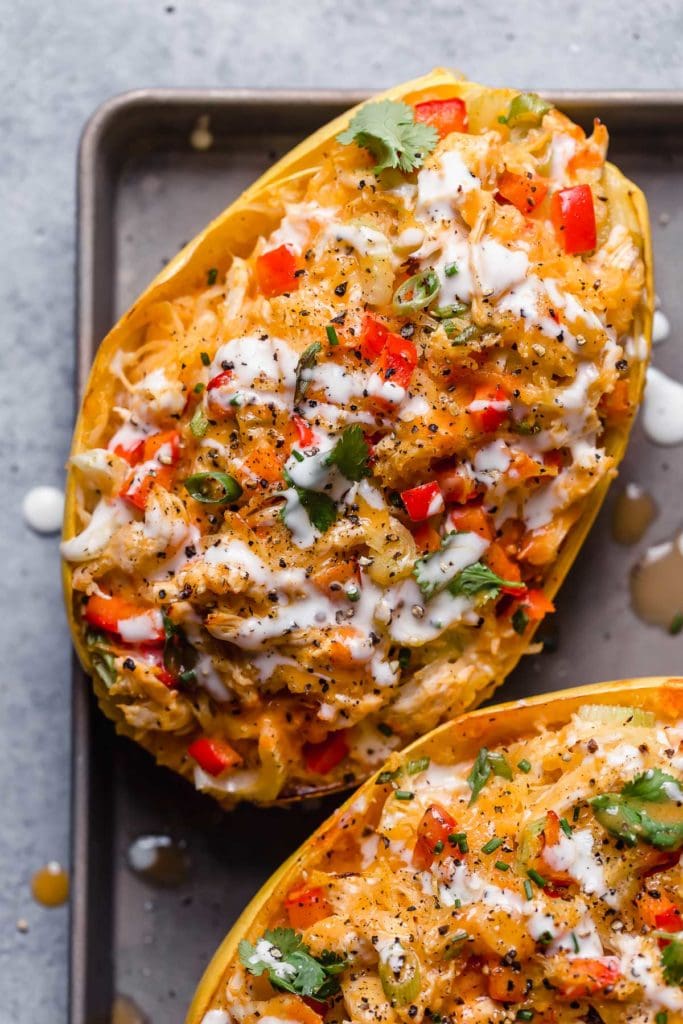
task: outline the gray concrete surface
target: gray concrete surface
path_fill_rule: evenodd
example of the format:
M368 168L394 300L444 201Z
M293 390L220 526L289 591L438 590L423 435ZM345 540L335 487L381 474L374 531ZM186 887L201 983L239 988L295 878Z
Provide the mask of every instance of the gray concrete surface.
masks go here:
M483 81L531 87L669 88L683 86L683 4L678 0L601 0L597 3L528 0L520 4L447 0L295 0L64 0L60 3L0 0L0 130L4 146L0 167L0 291L1 295L0 374L2 385L0 448L4 489L0 557L5 582L0 599L3 660L0 672L0 1020L20 1024L63 1021L66 1015L67 909L47 911L32 904L28 884L32 871L50 858L69 860L69 644L61 606L56 539L35 537L22 522L19 505L26 490L38 483L61 483L72 421L75 158L80 128L95 106L111 94L142 86L379 87L421 73L436 63L457 66ZM17 918L25 918L29 931L17 931Z

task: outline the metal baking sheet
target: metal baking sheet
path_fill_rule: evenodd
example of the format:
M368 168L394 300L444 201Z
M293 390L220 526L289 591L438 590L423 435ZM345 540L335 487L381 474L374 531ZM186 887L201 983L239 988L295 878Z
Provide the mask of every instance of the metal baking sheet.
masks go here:
M148 756L127 740L118 739L93 704L86 678L74 667L73 824L73 882L71 956L71 1024L106 1024L116 994L131 998L150 1024L181 1024L194 988L216 945L259 885L332 808L334 800L286 810L241 809L227 816L170 772L154 768ZM119 96L99 109L83 132L79 168L78 395L82 392L94 350L110 326L166 261L265 168L307 134L363 96L351 93L149 90ZM506 698L600 680L642 674L681 672L682 639L640 624L629 608L628 574L644 547L672 535L683 524L679 494L683 471L683 447L667 449L651 446L636 424L629 453L604 508L560 596L556 617L558 649L524 660L503 691ZM677 249L683 230L683 93L561 93L550 97L586 126L597 114L612 131L611 157L645 189L651 204L659 296L674 328L670 339L656 350L655 361L664 370L683 380L683 347L678 342L678 325L683 325L683 293L679 280ZM141 834L165 834L185 844L191 865L186 882L161 890L133 875L126 865L128 844ZM640 545L623 549L611 539L610 518L616 493L632 480L653 494L661 511ZM190 140L200 118L207 118L214 144L207 150L195 149Z

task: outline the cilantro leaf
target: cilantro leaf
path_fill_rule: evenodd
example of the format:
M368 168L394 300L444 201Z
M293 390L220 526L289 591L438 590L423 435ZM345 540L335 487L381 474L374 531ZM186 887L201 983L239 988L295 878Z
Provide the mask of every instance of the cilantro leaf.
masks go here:
M333 499L325 494L302 488L296 487L296 492L302 505L306 511L312 525L321 533L325 533L334 523L337 517L337 506Z
M667 793L665 786L674 787L673 791L680 788L680 782L671 775L657 768L653 768L643 773L624 785L621 791L622 797L633 798L649 802L664 802L671 799L671 792Z
M301 354L297 363L295 374L295 382L294 405L298 404L304 397L309 385L310 380L306 372L313 369L317 362L317 358L322 349L322 344L316 341L309 345Z
M668 943L661 953L661 964L666 984L683 986L683 931L674 934L666 932L657 932L656 935L660 938L665 939Z
M324 1000L335 994L339 988L337 977L348 965L348 961L335 953L325 950L317 960L303 943L302 936L289 927L265 931L263 937L253 944L246 940L241 941L238 948L240 961L249 973L258 976L266 973L273 986L295 994Z
M117 676L115 656L109 647L103 634L90 628L85 632L85 643L90 655L90 659L93 669L108 689L116 682Z
M348 480L357 482L369 475L370 471L368 466L369 448L359 424L355 424L346 428L330 453L326 461L327 465L336 464L343 475Z
M386 169L397 168L406 173L422 166L425 156L434 149L438 141L438 134L432 126L415 121L413 109L404 103L389 100L365 104L354 116L347 130L336 137L341 144L355 143L360 147L368 149L378 162L373 169L376 174Z
M589 801L597 820L609 833L630 846L635 846L639 838L658 849L669 850L677 850L683 847L683 822L668 822L657 820L622 794L609 793L599 795Z
M462 596L471 597L481 594L487 601L497 597L501 587L513 589L525 589L525 584L515 581L504 580L496 574L482 562L476 562L459 572L447 587L448 591L454 596Z
M467 783L471 791L470 806L474 803L492 774L508 780L512 779L512 771L508 762L504 755L488 751L487 747L482 747L478 753L470 773L467 778Z

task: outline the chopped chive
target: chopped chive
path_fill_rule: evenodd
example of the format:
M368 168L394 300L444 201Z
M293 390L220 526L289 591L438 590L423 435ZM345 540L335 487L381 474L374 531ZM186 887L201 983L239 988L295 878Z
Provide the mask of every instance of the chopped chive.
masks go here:
M430 757L423 757L421 758L409 761L407 765L407 774L412 775L417 774L426 770L430 764Z
M329 324L326 328L326 333L328 341L331 346L339 346L339 341L337 333L335 327Z
M528 877L540 888L545 888L547 882L541 874L534 868L530 868L527 872Z
M388 783L394 781L399 771L386 770L379 773L376 779L376 785L383 785Z
M668 631L670 635L678 635L683 629L683 613L678 612L672 619L669 625Z
M381 722L377 724L377 728L380 733L387 737L393 736L393 729L386 723Z
M527 774L531 771L532 767L531 763L527 759L523 759L518 762L517 766L523 773Z
M297 450L293 448L291 452L292 456L294 457L296 461L300 463L304 461L304 455Z
M444 271L446 277L450 277L455 276L458 272L458 268L457 263L453 262L446 265Z
M533 889L531 884L528 879L524 881L524 889L525 895L527 900L532 900L533 896Z
M574 952L575 953L579 953L580 949L580 945L578 940L574 932L572 931L571 936Z
M495 868L501 871L508 871L511 866L507 863L499 860L494 863Z
M534 1009L518 1009L516 1015L516 1020L523 1021L529 1021L533 1020L534 1014Z
M410 791L402 790L396 790L394 795L397 800L406 801L411 801L414 797L414 793Z
M541 944L547 945L553 941L554 935L549 931L542 932L537 941Z
M456 931L450 938L450 943L461 942L467 940L469 936L468 932L464 930Z
M575 823L576 822L578 821L580 814L580 807L581 806L577 805L573 808L572 819Z
M667 1011L662 1010L657 1013L655 1017L655 1024L668 1024L668 1015Z
M347 599L352 602L357 602L360 598L360 591L357 587L351 586L345 592Z
M204 366L209 366L211 362L210 358L207 352L202 351L200 354L201 361Z
M210 286L214 285L217 281L218 269L214 267L215 268L210 268L207 272L207 284Z
M562 817L559 822L561 827L563 831L567 836L572 836L573 830L566 818Z
M444 851L444 844L442 840L438 840L433 849L433 855L437 855Z
M458 898L454 898L453 905L454 909L460 909L462 905L462 901Z
M203 383L199 382L194 387L194 393L200 395L203 391L205 386Z
M498 837L494 837L482 846L481 851L483 853L488 854L492 853L500 847L503 843L505 839Z

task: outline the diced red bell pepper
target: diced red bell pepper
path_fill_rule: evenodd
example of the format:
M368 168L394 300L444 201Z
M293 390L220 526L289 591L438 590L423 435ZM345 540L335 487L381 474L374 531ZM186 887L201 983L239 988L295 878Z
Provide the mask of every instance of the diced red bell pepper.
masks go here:
M220 388L229 382L233 375L231 370L225 370L210 379L207 385L207 392Z
M200 737L188 746L187 752L206 773L214 777L218 776L229 769L237 766L244 762L242 758L227 741L218 738Z
M286 898L285 905L291 927L298 930L303 930L315 924L331 914L331 907L325 898L324 891L321 887L300 887L290 891Z
M94 593L88 600L84 610L84 617L93 627L121 636L121 624L133 619L148 620L140 622L140 628L144 634L129 642L155 644L163 643L165 637L162 616L159 610L134 604L118 596L105 596Z
M299 286L300 279L296 272L300 269L299 259L287 245L282 245L259 256L256 262L256 276L259 289L268 298L297 290Z
M543 202L548 190L548 182L544 179L531 174L517 174L505 169L498 182L498 193L506 200L513 205L523 214L529 215Z
M142 438L128 447L120 444L115 446L113 450L115 454L124 459L131 466L135 466L143 457L144 446L145 440Z
M346 730L341 730L330 733L321 743L308 743L303 745L303 756L307 769L312 773L324 775L331 771L345 759L349 752Z
M534 588L536 589L529 589L524 596L521 604L528 618L532 621L541 621L547 614L555 611L555 606L542 589Z
M474 398L466 408L478 430L487 433L495 432L509 416L511 409L511 403L503 388L499 384L494 387L490 385L480 385L476 390Z
M428 870L435 858L446 849L450 850L447 841L449 835L453 833L456 827L456 821L445 809L442 805L435 803L427 808L420 821L417 832L418 837L413 851L412 864L419 870Z
M397 334L389 333L383 348L375 364L375 369L384 379L406 389L410 382L418 361L417 349L413 343Z
M304 448L308 447L314 443L315 439L315 434L313 430L305 419L297 414L292 415L292 421L297 433L300 446Z
M569 1000L582 999L599 994L614 985L621 975L620 962L616 956L598 958L576 958L561 960L551 973L551 981L561 996Z
M435 128L441 139L453 132L468 132L468 121L466 103L461 98L454 98L426 101L415 105L414 114L416 121L428 124Z
M438 481L429 482L401 492L401 499L412 521L419 522L439 513L444 507L444 499Z
M450 510L448 516L448 521L456 531L466 533L476 533L484 539L490 541L494 538L494 530L490 518L480 505L464 505L460 507Z
M638 903L640 914L645 924L652 928L674 933L683 929L683 922L680 909L666 894L659 892L655 893L645 892ZM667 940L660 940L660 945L667 945Z
M146 463L151 463L146 473L138 469L128 478L120 495L136 508L144 511L149 494L155 483L167 489L170 487L173 477L173 466L178 460L180 453L180 433L176 430L170 430L146 437L144 441L141 467L143 470Z
M593 197L590 185L583 184L560 190L553 195L551 203L551 216L558 240L567 254L577 254L591 251L596 248L597 233Z
M374 361L379 356L382 351L390 333L389 329L383 321L367 312L363 317L361 328L360 341L361 352L364 358Z

